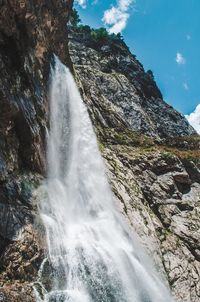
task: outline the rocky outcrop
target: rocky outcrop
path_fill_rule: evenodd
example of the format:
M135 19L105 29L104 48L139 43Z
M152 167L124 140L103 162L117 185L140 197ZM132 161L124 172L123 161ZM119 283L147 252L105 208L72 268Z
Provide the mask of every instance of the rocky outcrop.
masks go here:
M64 63L69 65L66 24L72 3L72 1L36 0L30 1L2 0L0 4L0 133L0 287L0 301L33 301L33 296L25 293L31 293L30 283L34 280L40 262L42 257L43 249L39 241L37 231L34 225L34 213L36 209L32 202L32 191L38 186L45 171L46 129L48 125L48 86L50 63L53 53L57 54Z
M195 130L191 127L183 115L179 113L173 108L163 101L162 95L153 78L152 72L145 72L143 67L121 39L117 37L100 38L98 41L93 40L91 32L76 29L71 31L69 38L70 53L72 61L76 67L77 78L80 77L81 87L84 93L84 97L89 106L90 112L95 114L95 124L114 128L121 127L125 124L127 128L147 135L158 139L175 136L194 135L196 134ZM105 110L102 116L101 109Z
M200 206L200 177L199 170L195 165L193 166L195 173L190 174L187 168L187 163L174 155L158 149L147 150L140 148L116 145L116 146L111 145L103 149L103 154L107 162L108 172L114 192L117 198L117 203L133 228L139 236L140 243L147 249L158 269L166 276L170 286L177 301L198 301L200 298L200 260L199 256L200 248L200 225L199 220Z
M131 226L138 235L138 239L148 252L157 268L161 272L166 283L170 286L177 302L195 302L200 300L200 244L200 225L199 221L200 205L200 140L196 133L183 116L163 101L162 96L151 74L145 72L142 66L130 52L122 40L112 38L102 39L96 43L88 31L75 29L70 35L70 53L77 82L93 122L99 141L99 147L105 159L109 179L116 198L116 205L124 215Z

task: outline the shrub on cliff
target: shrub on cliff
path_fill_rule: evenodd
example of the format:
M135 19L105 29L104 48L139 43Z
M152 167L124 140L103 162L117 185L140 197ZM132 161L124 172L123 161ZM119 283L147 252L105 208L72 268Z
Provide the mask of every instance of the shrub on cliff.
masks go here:
M69 25L73 31L84 34L89 35L94 45L101 45L105 43L121 41L123 42L123 38L121 34L122 33L114 34L109 34L109 33L106 28L103 27L96 29L91 28L90 26L81 24L81 20L77 10L75 9L76 8L72 9L69 21Z
M109 35L108 31L104 28L103 27L98 29L93 29L91 32L91 37L95 42L98 41L103 41L108 40L109 36Z
M153 70L147 70L147 74L151 77L150 78L154 80L154 75L152 71Z
M80 24L78 27L78 30L79 32L88 33L90 34L92 30L90 27L91 26L85 25Z
M81 21L81 20L79 16L78 12L75 8L73 9L72 9L70 17L69 22L71 25L71 26L75 27L79 27L78 26Z

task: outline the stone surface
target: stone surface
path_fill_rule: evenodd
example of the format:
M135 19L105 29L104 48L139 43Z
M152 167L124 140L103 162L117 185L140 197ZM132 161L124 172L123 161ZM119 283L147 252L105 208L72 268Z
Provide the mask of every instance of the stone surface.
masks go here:
M199 215L200 209L200 140L198 136L194 137L195 132L182 115L177 112L163 101L162 96L152 77L144 71L143 67L129 51L122 41L105 40L100 42L101 46L94 44L88 33L80 32L76 28L75 32L71 31L69 49L77 82L95 127L99 142L99 147L105 160L108 176L114 193L116 205L123 214L126 220L137 235L141 245L146 249L164 280L171 288L177 302L195 302L200 300L200 261L199 257L200 227Z
M71 0L62 1L50 0L8 0L2 0L0 4L0 301L12 302L25 301L35 301L31 283L36 279L39 265L42 259L43 249L41 242L37 240L38 235L34 223L36 212L36 208L32 202L32 193L39 184L46 171L46 130L48 126L48 91L50 67L54 52L65 64L69 65L67 30L66 25L72 3Z
M142 148L129 148L121 146L113 146L111 145L103 149L103 155L106 161L109 176L113 190L117 198L117 204L137 234L140 242L148 252L163 277L167 277L168 282L177 301L197 302L200 298L200 261L199 254L200 231L200 223L199 219L200 207L200 177L192 181L180 159L174 156L173 161L160 151L153 151L145 153ZM183 190L183 184L186 184L186 191Z
M72 30L69 36L69 44L71 59L75 66L75 74L83 92L85 100L88 104L90 111L96 115L95 124L99 123L109 127L121 127L125 122L128 128L158 139L175 136L191 135L196 133L183 116L165 102L163 100L162 95L153 78L148 72L145 72L143 66L138 61L135 56L131 54L129 50L122 40L109 38L100 40L95 45L91 36L87 31L80 32ZM106 109L102 115L101 109Z

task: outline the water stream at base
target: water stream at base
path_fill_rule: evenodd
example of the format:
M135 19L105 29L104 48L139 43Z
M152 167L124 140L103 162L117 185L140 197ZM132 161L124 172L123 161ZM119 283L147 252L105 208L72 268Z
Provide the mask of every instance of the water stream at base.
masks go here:
M38 281L41 289L35 288L37 301L56 302L171 302L172 298L163 284L142 258L140 249L127 230L123 221L113 205L113 197L106 178L104 164L99 151L97 142L87 110L82 100L70 71L56 57L51 73L50 106L51 111L50 124L50 132L48 140L48 164L49 168L47 181L43 188L47 195L40 205L40 213L46 230L48 247L48 255L41 266Z

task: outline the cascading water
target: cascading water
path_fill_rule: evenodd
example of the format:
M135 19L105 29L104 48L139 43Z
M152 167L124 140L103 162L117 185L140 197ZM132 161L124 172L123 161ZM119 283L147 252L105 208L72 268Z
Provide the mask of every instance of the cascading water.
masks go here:
M115 208L112 201L112 194L105 175L104 165L99 152L97 142L87 110L80 96L73 78L68 69L55 57L55 63L52 69L50 100L51 115L50 124L50 132L48 140L48 161L49 169L46 187L47 197L41 204L40 213L46 229L48 248L48 256L41 267L40 272L40 281L43 288L43 295L37 291L37 301L62 302L68 301L73 302L171 302L172 298L158 278L151 270L145 266L138 250ZM41 276L46 269L47 278Z

